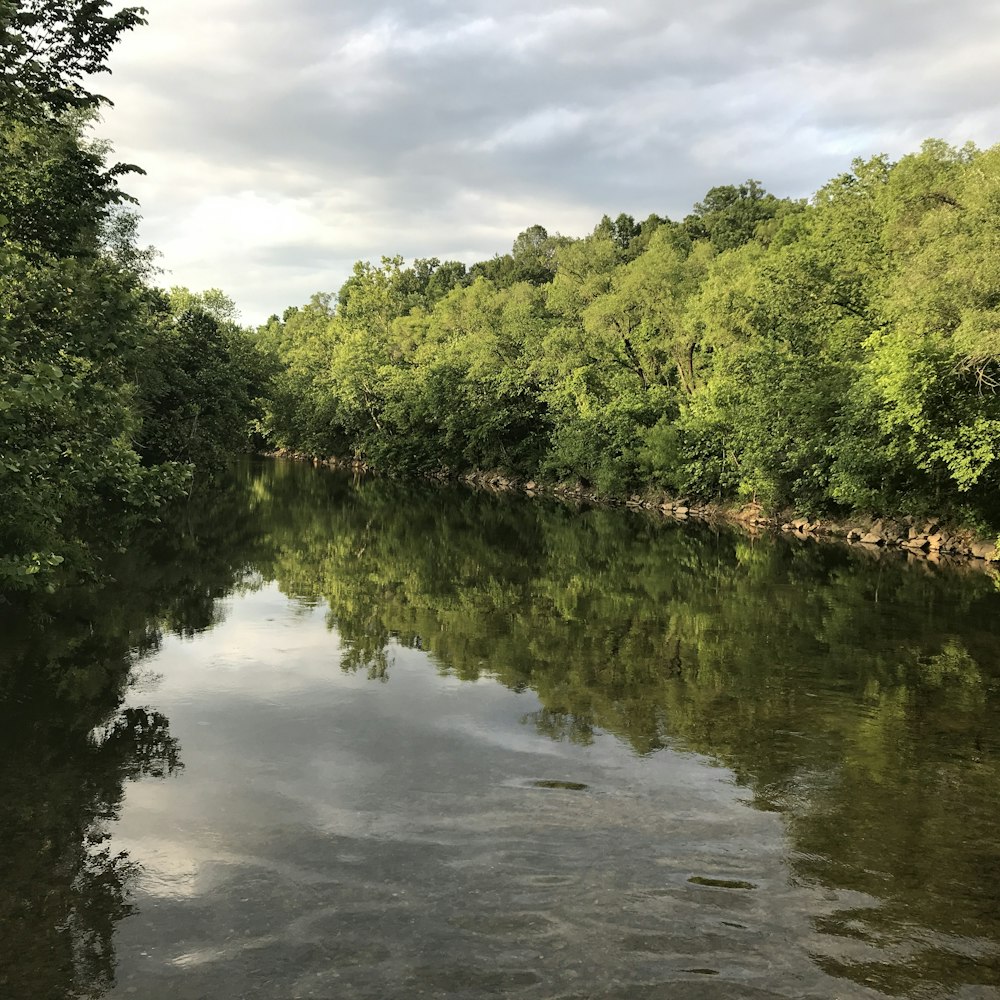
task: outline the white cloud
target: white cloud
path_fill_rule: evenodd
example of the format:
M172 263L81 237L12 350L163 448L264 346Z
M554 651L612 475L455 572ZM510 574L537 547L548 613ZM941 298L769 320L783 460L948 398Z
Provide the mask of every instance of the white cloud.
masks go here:
M113 57L114 76L99 83L117 104L101 131L115 141L120 158L143 165L149 174L126 185L143 202L144 237L164 251L165 282L227 289L252 322L342 283L354 259L392 253L462 257L469 262L508 248L519 230L534 223L581 235L606 211L682 215L711 185L756 176L778 194L807 195L859 155L903 154L929 135L990 145L999 139L1000 7L961 0L945 6L933 0L844 0L803 5L797 0L711 0L695 5L648 0L538 5L514 0L501 9L482 0L359 3L289 0L279 12L263 0L162 0L152 5L149 25L128 38Z
M579 132L587 122L587 115L580 111L557 107L540 109L524 118L506 125L485 140L472 146L476 151L491 152L503 146L509 147L534 148L556 144L562 139Z

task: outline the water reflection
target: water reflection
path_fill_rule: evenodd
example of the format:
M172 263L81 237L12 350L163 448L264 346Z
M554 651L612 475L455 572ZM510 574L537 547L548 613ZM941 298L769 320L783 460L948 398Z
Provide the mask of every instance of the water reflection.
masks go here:
M0 952L18 957L3 985L32 983L31 996L99 995L112 987L114 926L127 915L134 864L102 840L129 779L167 776L179 768L179 750L163 716L127 693L135 663L158 650L165 634L188 637L200 671L239 656L236 624L268 655L273 677L307 659L298 643L321 615L330 629L328 663L350 679L334 696L310 691L247 703L256 675L240 674L213 698L175 695L202 773L158 789L141 834L150 845L169 820L190 837L177 862L214 902L194 911L176 886L155 896L163 926L177 928L173 971L220 967L222 978L195 981L219 996L284 996L315 965L314 996L335 995L351 968L359 997L402 978L392 953L416 918L405 897L415 893L438 918L420 926L428 961L408 967L406 989L447 995L546 994L550 982L598 982L597 956L612 938L623 965L639 971L614 996L662 996L664 965L683 996L830 995L822 977L748 946L764 899L789 922L769 929L804 943L816 970L847 984L840 995L997 996L1000 985L1000 657L996 626L1000 595L991 576L861 557L839 549L647 521L640 516L486 496L462 490L350 479L290 463L260 463L189 502L107 567L116 582L40 605L8 629L0 646L5 842ZM687 773L679 751L702 754L733 772L748 805L730 807L693 764L683 808L705 826L691 844L614 786L645 789L657 773L645 764L666 757L675 776ZM196 857L197 809L225 802L229 845ZM459 683L484 677L510 690L502 715L478 720L490 690ZM447 776L447 800L428 801L424 770ZM506 942L490 963L469 971L488 940ZM420 686L428 661L455 687ZM536 768L543 744L561 764L553 773ZM572 953L558 951L570 925L580 939ZM609 751L606 733L628 751L629 763ZM440 884L462 880L461 906ZM524 950L533 939L548 956L543 963ZM288 600L276 604L265 582L274 581ZM755 864L731 863L742 843ZM438 807L454 828L443 844ZM169 697L169 683L142 697Z
M268 478L279 508L293 515L274 525L274 575L286 593L323 601L347 651L343 667L385 679L393 643L429 652L441 669L467 680L488 674L515 691L532 689L543 705L525 719L550 738L587 744L598 730L613 733L643 755L670 744L707 754L734 770L755 806L785 814L794 845L791 870L802 884L841 891L858 904L815 919L826 940L817 960L824 969L891 994L948 995L961 984L1000 987L1000 703L997 587L986 573L908 566L900 559L874 560L838 549L658 524L599 509L582 512L443 489L426 499L394 484L369 483L342 494L342 481L281 468Z
M131 912L128 894L137 874L134 862L109 844L108 823L118 816L125 781L146 776L164 777L180 769L179 750L161 713L143 708L119 708L130 665L127 642L88 627L54 648L35 634L20 647L12 629L5 632L5 657L0 666L7 693L0 709L0 835L4 846L0 863L0 996L49 998L102 995L114 982L115 958L112 939L116 922ZM20 656L10 658L12 640Z
M211 489L211 506L196 501L173 509L163 523L145 533L128 553L105 552L102 583L33 598L15 597L0 603L0 867L0 996L41 998L102 997L115 981L114 926L134 910L129 897L139 875L139 865L111 842L112 822L120 813L126 782L173 775L181 769L180 749L165 716L149 705L124 705L139 663L158 649L164 632L195 634L217 621L219 597L245 584L258 529L250 523L246 482Z

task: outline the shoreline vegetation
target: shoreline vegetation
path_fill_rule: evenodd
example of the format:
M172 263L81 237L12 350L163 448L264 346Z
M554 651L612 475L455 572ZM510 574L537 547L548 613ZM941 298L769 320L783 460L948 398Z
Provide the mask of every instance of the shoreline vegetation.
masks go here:
M49 589L98 570L85 539L96 533L125 545L132 529L236 454L277 450L315 456L344 455L391 475L476 477L560 485L556 491L669 508L673 516L712 515L811 534L855 530L863 543L991 558L1000 520L1000 145L985 150L933 140L895 162L882 155L859 161L804 200L775 197L756 180L711 188L684 218L606 216L582 239L551 233L536 223L517 235L509 252L472 264L436 258L360 260L337 293L325 292L254 329L239 325L236 304L220 290L157 289L156 252L137 243L138 218L120 181L140 168L113 161L110 146L91 137L103 98L87 89L121 35L144 23L140 7L104 17L103 4L56 6L40 0L29 9L9 4L0 17L0 226L0 591Z
M967 565L995 572L994 564L1000 562L1000 547L995 541L977 534L964 526L945 523L941 519L903 515L889 518L853 515L840 519L802 517L787 509L770 515L758 504L720 503L699 503L688 498L655 494L619 496L594 493L578 482L548 482L512 477L499 470L476 470L459 474L441 470L422 474L421 478L432 481L453 482L496 493L518 493L530 498L545 496L570 503L635 510L682 523L687 521L723 524L751 533L785 533L810 541L847 544L876 556L887 550L906 555L910 561L928 564ZM379 471L358 460L341 457L321 457L279 450L262 453L261 457L287 460L338 470L350 470L362 475L379 475Z
M810 535L842 535L863 545L993 560L1000 510L1000 146L984 150L932 141L894 163L881 156L858 162L805 201L776 198L755 181L711 189L685 219L605 217L582 239L551 235L539 224L520 233L509 253L470 266L435 258L358 263L340 291L273 317L257 331L257 344L275 358L275 377L261 426L270 450L324 458L339 455L388 475L465 477L493 483L545 483L555 492L711 517Z
M656 509L680 519L700 516L816 537L840 537L864 546L993 562L1000 505L1000 146L985 151L931 140L894 164L882 156L858 161L805 202L776 198L755 181L711 189L685 219L605 217L581 240L551 235L539 224L519 234L509 253L477 264L383 257L380 266L360 261L341 290L274 317L257 332L259 344L276 358L276 377L262 426L272 450L307 456L350 455L352 461L390 475L447 476L502 488L528 484L561 495Z

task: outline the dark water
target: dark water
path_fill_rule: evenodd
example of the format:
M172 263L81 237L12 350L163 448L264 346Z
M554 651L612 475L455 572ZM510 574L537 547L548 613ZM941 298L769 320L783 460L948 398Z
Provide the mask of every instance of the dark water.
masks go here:
M0 638L0 997L473 998L1000 997L1000 592L990 575L867 557L834 548L657 523L636 515L375 481L359 483L305 466L257 464L171 513L127 552L106 556L111 582L6 610Z

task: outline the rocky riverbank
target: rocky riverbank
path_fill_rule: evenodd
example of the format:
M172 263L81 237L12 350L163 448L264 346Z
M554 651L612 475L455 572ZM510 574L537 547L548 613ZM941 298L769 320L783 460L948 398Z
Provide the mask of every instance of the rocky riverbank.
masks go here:
M544 494L605 505L647 510L678 521L696 520L731 523L752 531L781 531L809 539L838 541L873 551L898 549L915 558L931 562L976 560L984 564L1000 562L996 541L979 537L967 529L950 525L940 520L908 516L890 519L855 515L837 521L796 516L788 511L771 514L758 504L705 504L682 498L633 494L626 498L603 495L587 489L580 484L566 483L544 484L534 480L521 480L496 472L471 472L458 477L461 481L492 490L522 492L530 496ZM433 478L452 478L442 473Z
M751 532L778 531L817 541L835 541L864 549L875 555L884 551L898 550L916 561L978 564L983 567L1000 562L996 540L982 537L963 527L949 524L942 520L915 517L879 518L856 515L835 520L797 516L790 510L771 514L758 504L734 504L700 503L685 498L635 494L625 497L602 494L577 483L567 482L550 483L511 476L499 471L474 471L458 475L442 470L426 474L425 478L442 481L454 480L496 492L516 492L530 496L547 495L571 501L643 510L678 521L694 520L733 524ZM318 458L301 453L278 451L273 456L335 468L348 468L365 474L373 471L364 461L347 458Z

